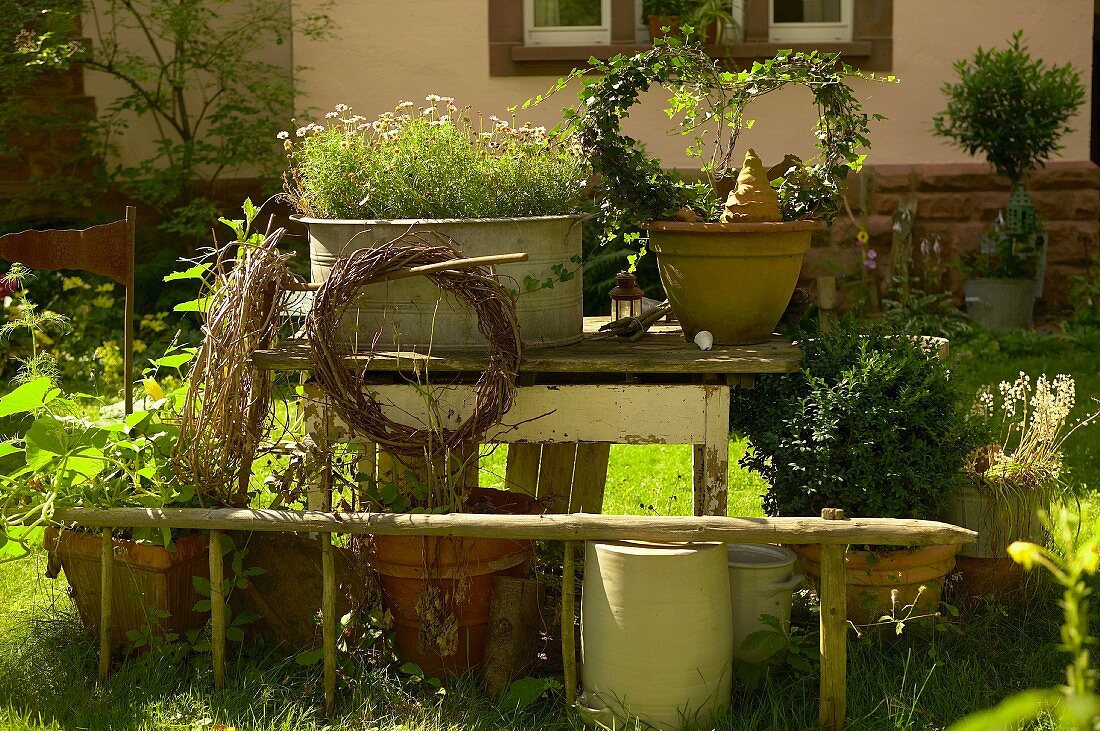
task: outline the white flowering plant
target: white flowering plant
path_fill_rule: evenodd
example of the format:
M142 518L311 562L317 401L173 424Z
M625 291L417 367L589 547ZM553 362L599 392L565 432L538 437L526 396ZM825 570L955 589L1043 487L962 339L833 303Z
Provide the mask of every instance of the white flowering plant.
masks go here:
M286 195L301 214L321 218L383 219L494 218L572 214L581 211L589 172L582 155L570 139L553 136L544 128L497 118L472 115L469 108L458 108L453 98L430 94L422 107L407 101L371 120L356 114L344 103L324 115L324 120L279 133L290 163L284 178Z
M988 483L1007 483L1022 488L1040 488L1057 484L1063 473L1062 449L1065 442L1075 431L1100 417L1100 411L1094 411L1070 424L1069 417L1076 403L1076 389L1074 380L1069 374L1060 374L1051 379L1042 373L1034 382L1028 374L1021 372L1015 380L1000 382L996 395L991 387L984 387L979 393L975 411L990 423L997 440L979 450L972 461L971 471Z

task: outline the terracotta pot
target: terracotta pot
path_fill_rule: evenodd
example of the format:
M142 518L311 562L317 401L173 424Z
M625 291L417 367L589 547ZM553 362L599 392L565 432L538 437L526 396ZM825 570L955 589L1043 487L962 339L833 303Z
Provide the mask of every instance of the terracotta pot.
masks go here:
M873 554L868 551L848 551L846 555L847 603L847 615L849 620L857 624L870 624L884 615L902 616L902 607L915 603L913 615L933 613L937 610L941 598L943 579L955 566L955 559L959 545L923 546L914 550L905 549ZM799 557L799 570L811 578L816 586L820 586L820 546L816 545L789 546ZM892 602L892 593L897 590L896 604ZM922 593L918 591L922 585L926 588Z
M130 540L115 539L111 629L113 641L117 644L129 642L128 633L150 626L155 637L170 632L181 635L187 630L204 627L210 614L194 612L192 608L202 598L194 588L193 576L209 577L208 540L205 534L188 534L175 540L175 550L171 552L160 546L140 544ZM44 534L44 546L60 564L71 587L71 594L86 629L97 634L100 620L100 555L102 543L99 535L50 527ZM159 611L168 612L166 617L156 618Z
M689 341L701 330L711 331L717 344L751 344L766 341L772 334L794 293L804 256L808 252L812 233L825 227L820 221L744 223L691 223L671 221L653 221L642 225L649 231L649 250L655 253L664 289Z
M663 38L667 36L679 36L681 33L681 17L677 15L647 15L647 23L651 39ZM665 33L662 29L668 26L669 32Z
M961 577L957 589L969 597L996 597L1003 599L1015 593L1020 600L1024 596L1022 591L1026 583L1027 575L1022 567L1006 556L997 558L974 557L959 555L956 560L956 573Z
M533 541L478 538L447 538L423 536L373 536L370 550L370 564L378 574L384 600L393 617L397 650L403 660L416 663L429 675L460 674L479 668L484 658L485 640L490 612L493 580L499 576L527 576L534 547ZM423 599L428 585L434 585L442 599L442 622L457 620L457 643L423 645L421 639ZM498 512L512 514L537 514L537 503L530 496L477 487L471 497L490 501Z

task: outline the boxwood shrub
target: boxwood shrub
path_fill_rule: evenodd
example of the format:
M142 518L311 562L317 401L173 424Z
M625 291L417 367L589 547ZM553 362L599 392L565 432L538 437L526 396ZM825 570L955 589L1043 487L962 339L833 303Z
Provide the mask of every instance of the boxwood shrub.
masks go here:
M828 333L819 332L802 339L803 369L796 374L759 377L753 390L734 390L732 428L748 437L752 446L740 463L760 473L771 485L764 497L765 512L772 516L815 516L825 507L842 508L848 517L935 518L950 490L959 482L966 457L978 440L978 428L969 415L970 400L956 387L945 364L913 336L881 326L866 330L855 319L842 322Z

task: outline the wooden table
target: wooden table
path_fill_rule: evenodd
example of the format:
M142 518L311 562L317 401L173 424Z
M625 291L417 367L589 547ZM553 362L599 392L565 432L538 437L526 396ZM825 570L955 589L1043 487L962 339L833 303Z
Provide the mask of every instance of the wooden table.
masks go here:
M487 434L486 442L509 443L508 487L540 496L556 495L564 501L560 512L600 512L609 444L693 444L693 498L695 515L726 515L727 506L729 387L750 386L755 375L797 371L802 354L790 341L778 336L762 344L743 346L718 346L706 353L685 340L678 325L658 325L636 343L596 333L606 318L586 318L584 338L574 345L524 351L515 402L500 424ZM484 369L484 351L482 347L436 348L429 353L411 351L378 353L369 362L370 387L391 417L412 424L438 418L455 427L470 413L473 377ZM306 405L307 432L319 444L357 441L324 403L323 395L314 390ZM276 349L255 352L254 361L259 368L284 371L309 370L312 365L308 342L289 340ZM348 356L358 369L364 366L365 357Z

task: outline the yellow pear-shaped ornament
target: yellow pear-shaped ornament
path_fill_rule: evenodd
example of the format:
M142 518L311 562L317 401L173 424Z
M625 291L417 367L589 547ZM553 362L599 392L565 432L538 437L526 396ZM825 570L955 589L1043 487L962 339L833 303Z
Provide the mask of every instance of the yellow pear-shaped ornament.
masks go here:
M754 150L750 148L747 152L734 189L729 195L720 219L722 223L741 222L768 222L781 220L777 194L770 184L765 168Z

